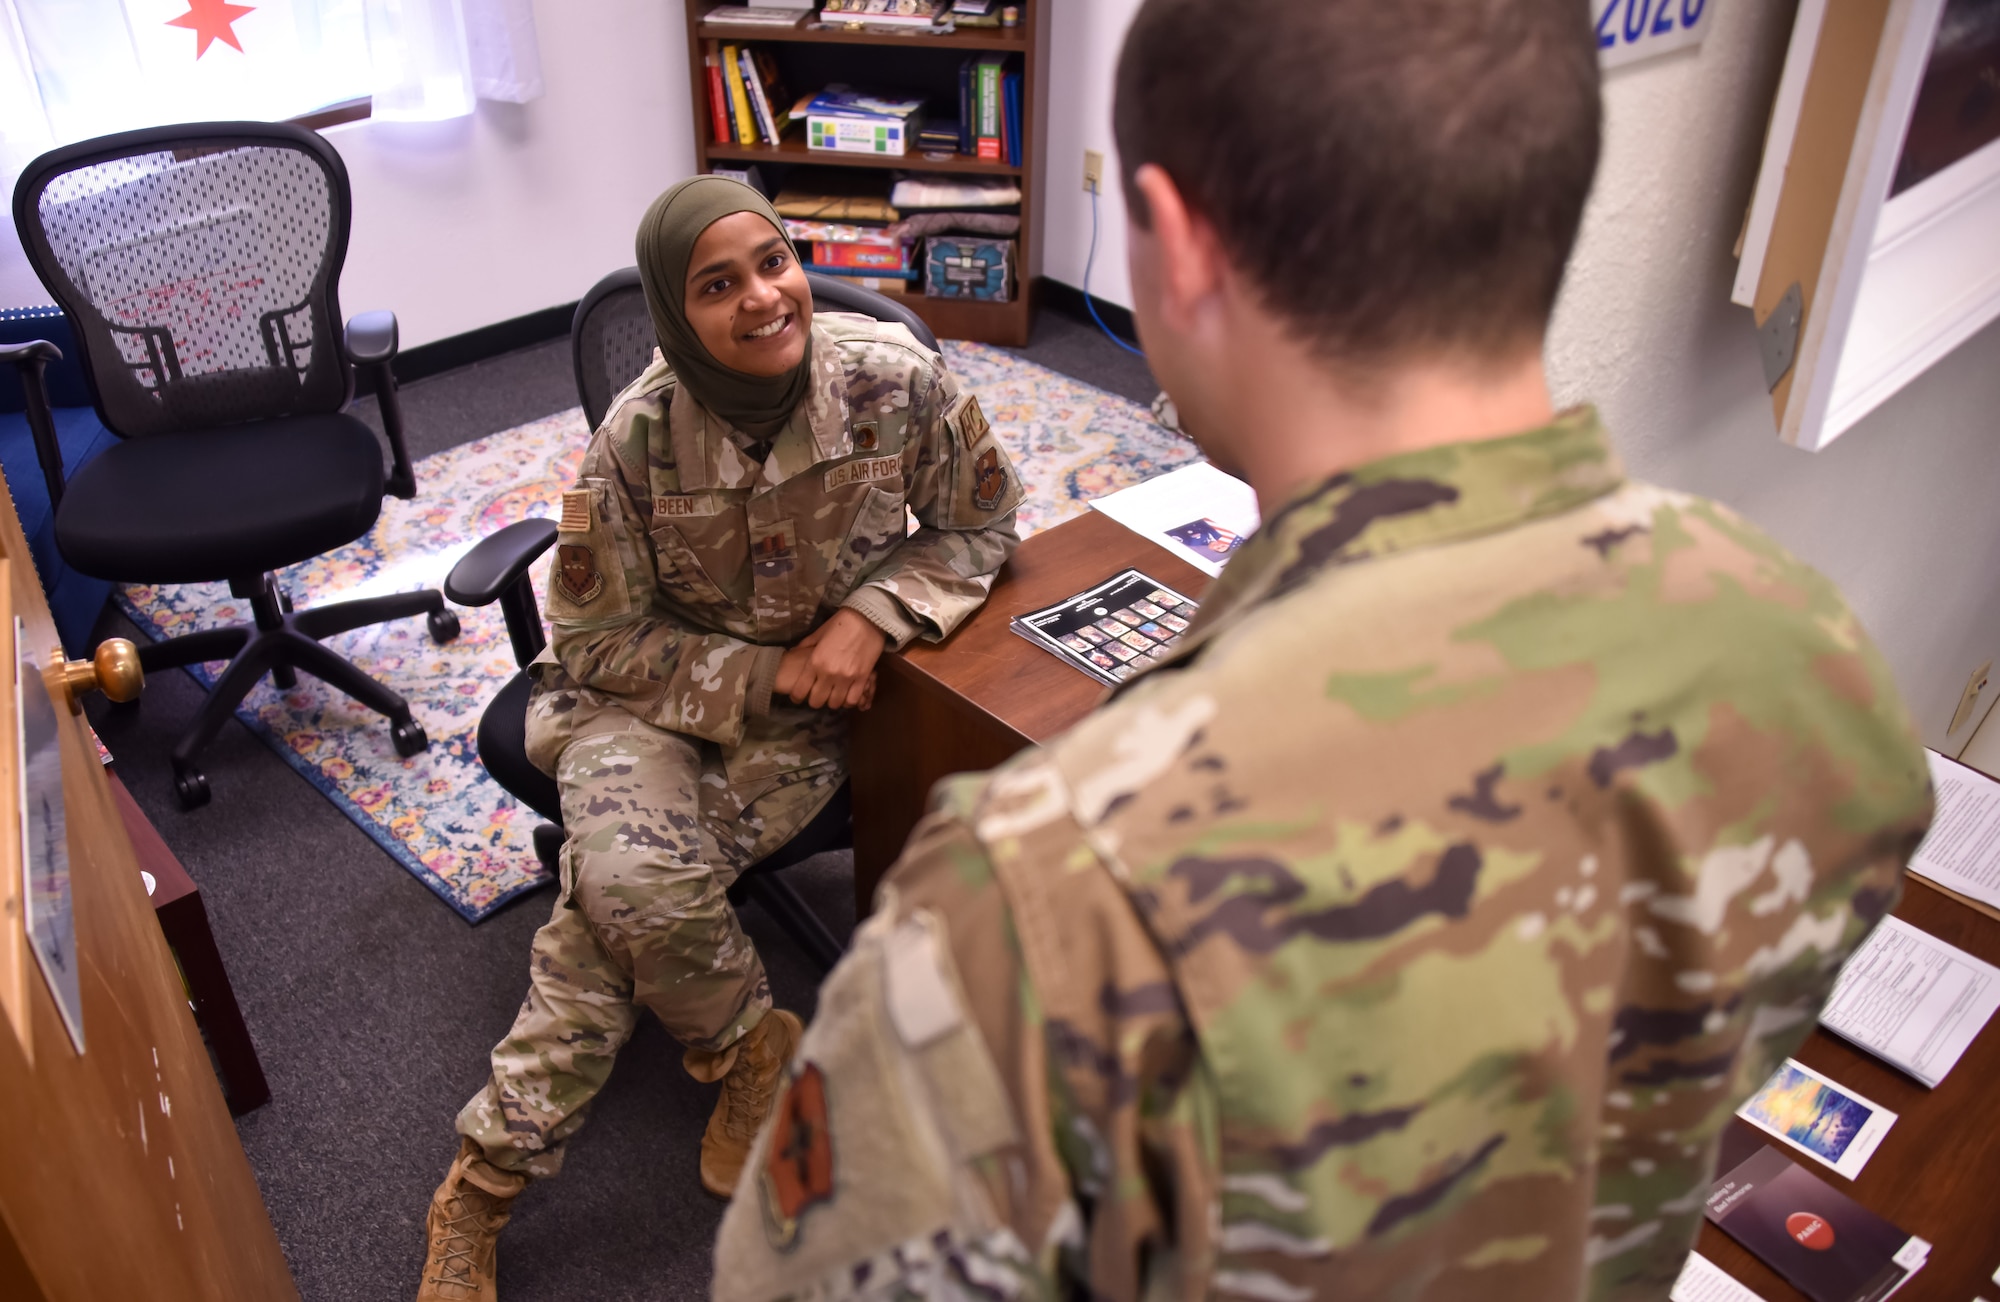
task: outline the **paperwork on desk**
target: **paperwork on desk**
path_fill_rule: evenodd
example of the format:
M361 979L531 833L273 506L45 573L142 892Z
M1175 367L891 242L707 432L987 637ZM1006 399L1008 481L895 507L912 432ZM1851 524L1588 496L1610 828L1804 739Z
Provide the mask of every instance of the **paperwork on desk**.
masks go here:
M1690 1252L1682 1272L1670 1293L1670 1302L1764 1302L1761 1297L1738 1282L1714 1263L1697 1252Z
M1091 507L1154 542L1212 577L1219 575L1230 556L1258 527L1260 518L1255 494L1249 485L1203 462L1196 462L1093 501Z
M1864 945L1849 958L1819 1019L1825 1027L1930 1086L1938 1085L2000 1005L2000 970L1894 917L1884 917Z
M1962 895L1994 907L2000 907L2000 784L1972 769L1927 750L1931 777L1936 790L1936 808L1931 829L1909 865L1910 870Z

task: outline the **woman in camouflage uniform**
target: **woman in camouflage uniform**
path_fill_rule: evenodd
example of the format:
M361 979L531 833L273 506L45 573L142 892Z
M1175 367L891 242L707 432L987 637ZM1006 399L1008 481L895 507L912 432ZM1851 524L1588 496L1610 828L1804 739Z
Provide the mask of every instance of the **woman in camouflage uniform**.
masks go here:
M671 188L649 208L636 239L639 271L661 352L613 404L564 499L548 604L553 640L537 662L527 728L529 756L559 781L567 836L556 909L534 940L530 989L513 1027L492 1053L490 1080L459 1114L460 1152L431 1206L422 1299L494 1298L494 1241L528 1178L551 1175L645 1006L684 1044L687 1071L723 1087L700 1148L703 1187L727 1198L800 1030L795 1015L773 1009L763 967L724 893L741 871L782 846L822 808L844 779L844 710L869 706L881 650L944 636L978 606L1014 544L1018 480L975 402L904 326L813 311L809 284L775 211L750 187L704 176Z

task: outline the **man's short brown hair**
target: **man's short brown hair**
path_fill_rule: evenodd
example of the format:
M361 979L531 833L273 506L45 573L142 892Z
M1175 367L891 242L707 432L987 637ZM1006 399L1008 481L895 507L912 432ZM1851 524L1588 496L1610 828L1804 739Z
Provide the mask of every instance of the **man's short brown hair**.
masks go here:
M1333 361L1360 362L1423 352L1498 356L1538 341L1547 324L1596 166L1601 131L1597 49L1585 0L1147 0L1131 26L1118 67L1114 120L1128 205L1142 227L1151 222L1132 175L1147 162L1163 167L1192 209L1212 222L1234 264Z

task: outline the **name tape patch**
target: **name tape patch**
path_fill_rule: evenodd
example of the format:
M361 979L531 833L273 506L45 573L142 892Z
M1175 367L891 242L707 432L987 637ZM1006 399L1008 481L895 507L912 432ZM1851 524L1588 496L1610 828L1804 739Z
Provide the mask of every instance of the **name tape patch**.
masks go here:
M844 462L827 470L824 475L824 491L830 491L851 483L864 483L890 479L900 479L902 473L901 456L887 456L870 459Z
M713 501L705 494L684 494L680 495L661 495L654 498L653 511L655 519L711 515L717 513Z

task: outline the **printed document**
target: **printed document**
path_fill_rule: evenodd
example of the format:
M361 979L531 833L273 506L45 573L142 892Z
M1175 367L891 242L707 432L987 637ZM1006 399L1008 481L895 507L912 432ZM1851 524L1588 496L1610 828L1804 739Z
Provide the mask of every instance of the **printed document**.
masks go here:
M1218 470L1206 462L1196 462L1093 501L1092 508L1153 541L1210 576L1218 576L1231 555L1258 527L1260 519L1255 493L1248 484Z
M1894 917L1884 917L1864 945L1849 958L1819 1019L1824 1026L1932 1087L1939 1083L2000 1005L2000 970Z
M2000 908L2000 784L1972 769L1927 750L1931 775L1936 791L1936 810L1932 827L1909 866L1910 870L1961 894Z

